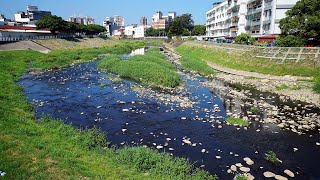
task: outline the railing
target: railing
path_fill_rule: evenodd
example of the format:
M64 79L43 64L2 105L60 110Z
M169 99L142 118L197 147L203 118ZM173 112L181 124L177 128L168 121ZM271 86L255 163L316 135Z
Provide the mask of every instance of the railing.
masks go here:
M102 37L98 35L49 35L47 36L5 36L7 37L0 36L0 42L8 42L21 41L34 40L51 39L60 39L77 38L85 38Z

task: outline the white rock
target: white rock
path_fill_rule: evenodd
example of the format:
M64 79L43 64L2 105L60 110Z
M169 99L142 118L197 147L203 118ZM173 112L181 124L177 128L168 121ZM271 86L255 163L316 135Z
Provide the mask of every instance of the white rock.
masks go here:
M192 144L191 141L190 141L186 139L181 140L186 144L190 144L188 145Z
M298 151L298 148L293 148L294 152Z
M127 129L122 129L122 131L123 133L127 131Z
M241 171L246 173L250 171L250 168L246 167L240 167L240 169Z
M290 177L294 178L295 176L295 174L291 171L287 169L283 171L285 172L284 173L288 175Z
M185 117L181 117L181 120L186 120L188 118Z
M201 152L201 153L205 153L206 151L206 149L202 149Z
M237 171L237 166L233 165L232 165L230 169L235 172Z
M216 156L216 159L221 159L221 156Z
M252 161L246 161L246 163L250 166L254 164L254 161L250 160Z
M267 171L263 173L264 177L269 178L275 177L275 174L271 172Z
M170 151L174 151L174 149L173 148L169 148Z
M289 180L287 178L280 175L275 175L275 179L280 180Z
M4 172L0 171L0 176L5 176L7 174Z
M239 163L234 164L238 167L242 167L244 166L240 163Z
M160 145L155 148L159 149L162 149L164 147Z
M122 112L129 112L129 109L122 109Z
M320 146L320 143L318 142L315 143L317 144L315 145Z

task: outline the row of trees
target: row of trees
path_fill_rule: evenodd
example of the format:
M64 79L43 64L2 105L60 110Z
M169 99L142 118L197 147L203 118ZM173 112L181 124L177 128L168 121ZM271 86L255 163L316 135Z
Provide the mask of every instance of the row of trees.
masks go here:
M41 17L41 19L35 23L38 29L47 28L54 34L61 33L66 33L71 34L80 33L88 35L93 35L101 33L106 31L106 29L102 26L93 24L89 25L76 24L72 22L65 21L60 17L53 15L48 15Z
M184 14L180 16L178 16L173 20L169 22L169 27L165 29L160 29L148 28L146 31L146 36L167 36L170 38L173 36L192 36L205 35L206 31L206 27L203 25L194 25L194 22L191 14Z

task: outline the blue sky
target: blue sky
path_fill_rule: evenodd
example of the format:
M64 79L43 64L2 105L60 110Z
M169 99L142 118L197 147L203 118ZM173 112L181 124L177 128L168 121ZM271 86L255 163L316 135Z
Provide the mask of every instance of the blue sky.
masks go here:
M55 15L61 16L65 19L72 15L90 16L94 18L97 24L101 24L102 22L107 16L120 15L124 17L127 24L138 24L141 16L147 16L150 24L152 15L157 11L161 11L165 14L169 11L175 11L179 14L188 13L192 13L196 25L197 24L205 24L205 13L212 7L212 3L218 0L146 0L84 0L0 0L0 14L4 14L8 18L13 19L13 14L17 11L25 11L27 5L38 5L40 10L50 10Z

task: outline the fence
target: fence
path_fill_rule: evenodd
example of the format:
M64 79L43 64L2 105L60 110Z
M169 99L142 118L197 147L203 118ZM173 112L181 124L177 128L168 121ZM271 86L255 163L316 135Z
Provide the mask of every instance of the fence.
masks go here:
M34 40L51 39L60 39L77 38L88 38L101 37L97 35L47 35L45 36L5 36L7 37L0 36L0 42L10 42L21 41Z

